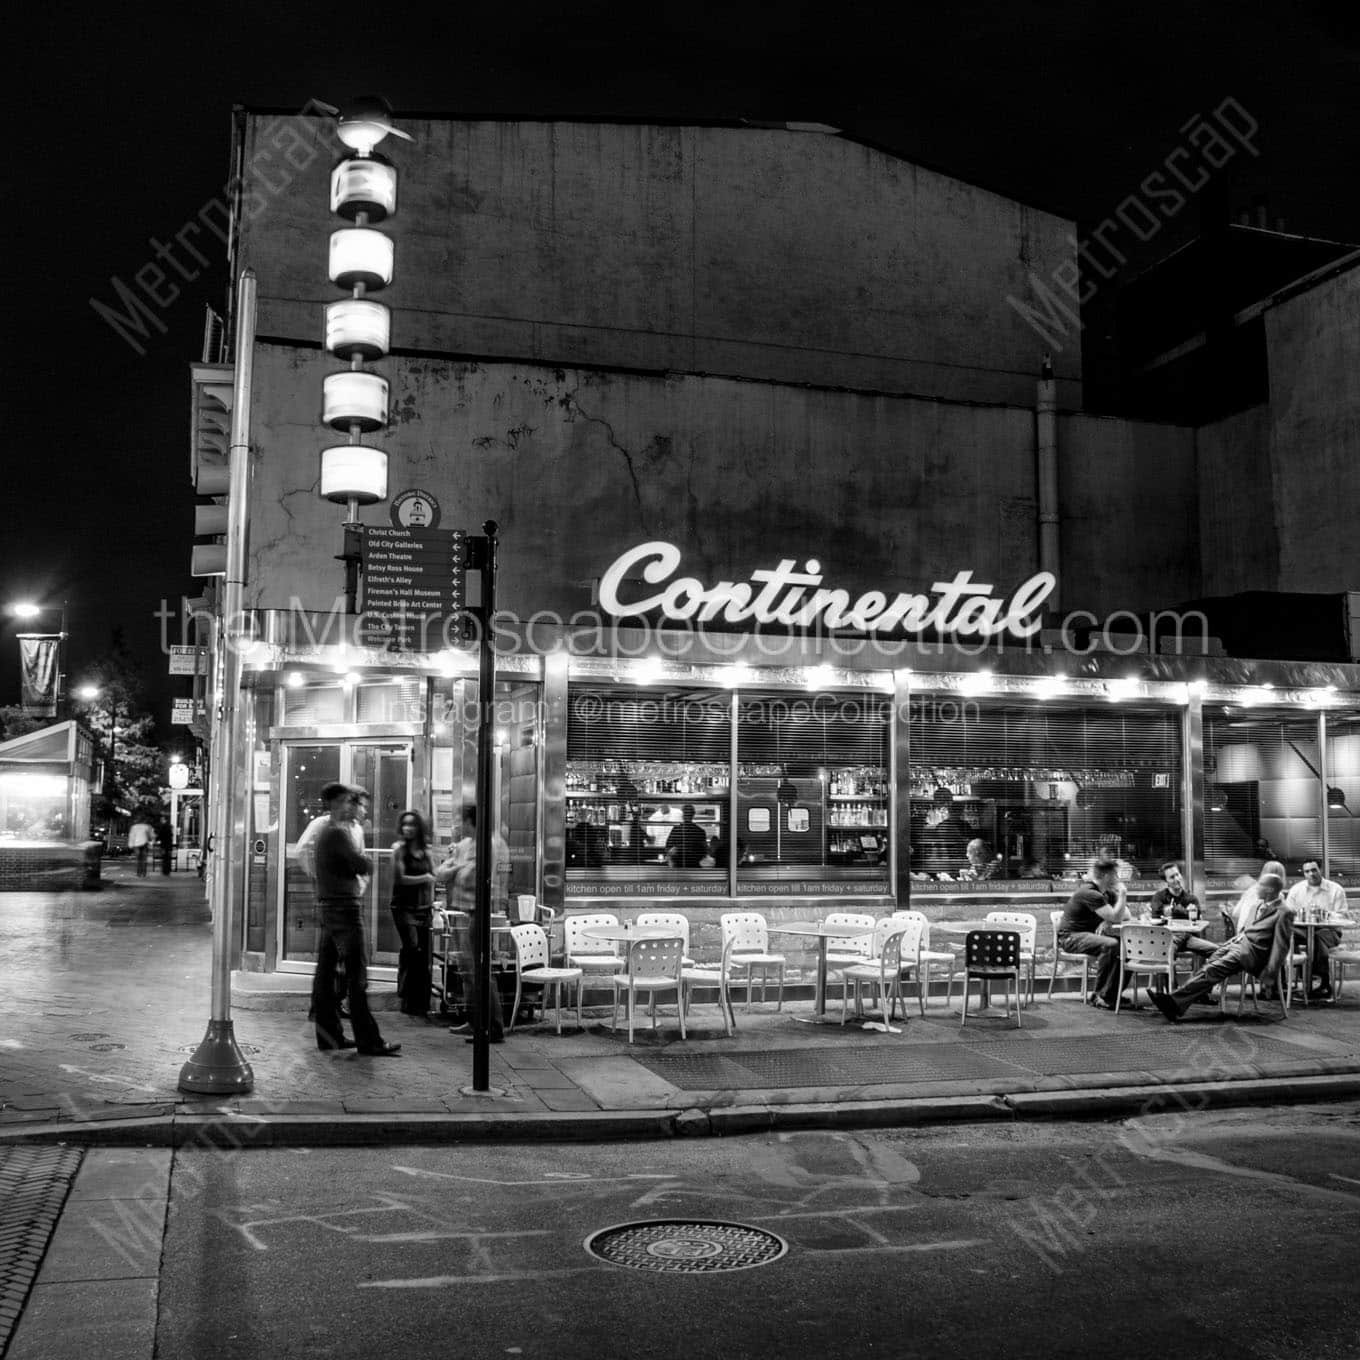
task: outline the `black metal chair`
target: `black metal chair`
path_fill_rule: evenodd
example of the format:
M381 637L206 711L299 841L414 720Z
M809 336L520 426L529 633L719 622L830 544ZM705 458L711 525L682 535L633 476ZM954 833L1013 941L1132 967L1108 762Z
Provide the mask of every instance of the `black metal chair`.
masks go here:
M1006 981L1007 1016L1010 1012L1011 984L1014 983L1016 996L1015 1005L1017 1029L1021 1027L1020 1003L1021 951L1021 933L1015 930L972 930L965 936L963 996L961 1025L967 1024L969 983L974 977L982 981L984 993L993 981Z

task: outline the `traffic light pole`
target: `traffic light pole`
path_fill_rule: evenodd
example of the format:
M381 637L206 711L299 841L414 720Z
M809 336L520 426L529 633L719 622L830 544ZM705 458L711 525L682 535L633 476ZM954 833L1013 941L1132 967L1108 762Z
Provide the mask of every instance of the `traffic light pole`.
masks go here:
M492 806L493 788L492 766L495 710L495 662L492 633L495 605L498 523L490 519L483 524L484 538L469 540L470 564L481 568L481 597L479 607L470 611L478 621L480 631L476 795L477 804L474 963L477 982L477 1007L473 1018L473 1071L471 1094L490 1094L490 1020L494 981L491 972L491 923L495 810Z
M238 824L236 801L243 754L241 750L241 694L246 523L250 470L250 412L256 316L256 277L248 268L240 277L237 302L228 498L227 555L222 611L216 627L221 659L222 692L217 697L220 736L218 776L213 817L218 855L212 890L213 939L210 1017L206 1034L192 1057L181 1067L178 1089L195 1094L243 1094L254 1089L253 1071L236 1044L230 1012L230 945L235 903L240 891L244 853L244 823Z

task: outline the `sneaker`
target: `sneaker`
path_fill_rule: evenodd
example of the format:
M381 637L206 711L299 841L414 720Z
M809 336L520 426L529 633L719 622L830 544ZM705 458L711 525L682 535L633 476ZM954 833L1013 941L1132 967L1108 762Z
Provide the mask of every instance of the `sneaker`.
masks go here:
M399 1055L402 1045L398 1043L391 1043L383 1042L376 1046L359 1048L358 1052L364 1056L395 1056Z
M452 1025L448 1027L448 1032L457 1035L471 1035L473 1028L471 1024L466 1022L456 1025Z
M1093 996L1089 1003L1095 1008L1099 1010L1112 1011L1114 1006L1099 996Z

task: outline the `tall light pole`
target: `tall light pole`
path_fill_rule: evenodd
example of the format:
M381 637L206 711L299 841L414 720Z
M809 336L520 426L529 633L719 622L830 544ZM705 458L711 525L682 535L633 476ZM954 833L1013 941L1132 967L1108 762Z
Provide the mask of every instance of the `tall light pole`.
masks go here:
M109 722L108 757L104 780L103 795L112 805L117 791L116 758L116 739L118 708L117 695L110 689L108 710ZM98 685L85 684L76 689L76 697L87 703L95 703L102 697L104 692Z

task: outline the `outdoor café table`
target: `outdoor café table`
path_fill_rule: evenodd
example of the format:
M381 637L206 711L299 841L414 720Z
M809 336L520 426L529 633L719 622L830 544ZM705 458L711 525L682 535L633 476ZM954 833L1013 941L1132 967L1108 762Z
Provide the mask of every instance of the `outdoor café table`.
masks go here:
M1299 912L1295 914L1294 926L1295 934L1302 932L1305 936L1305 946L1306 960L1304 966L1303 1004L1307 1005L1312 983L1312 962L1315 932L1321 928L1330 928L1342 931L1360 929L1360 923L1348 918L1331 916L1319 917L1310 912Z
M873 926L838 924L829 925L817 922L794 922L782 925L768 925L769 934L782 934L816 939L818 943L816 983L813 1016L807 1017L794 1015L792 1018L803 1023L825 1023L825 997L828 941L832 939L845 939L860 938L873 933Z

